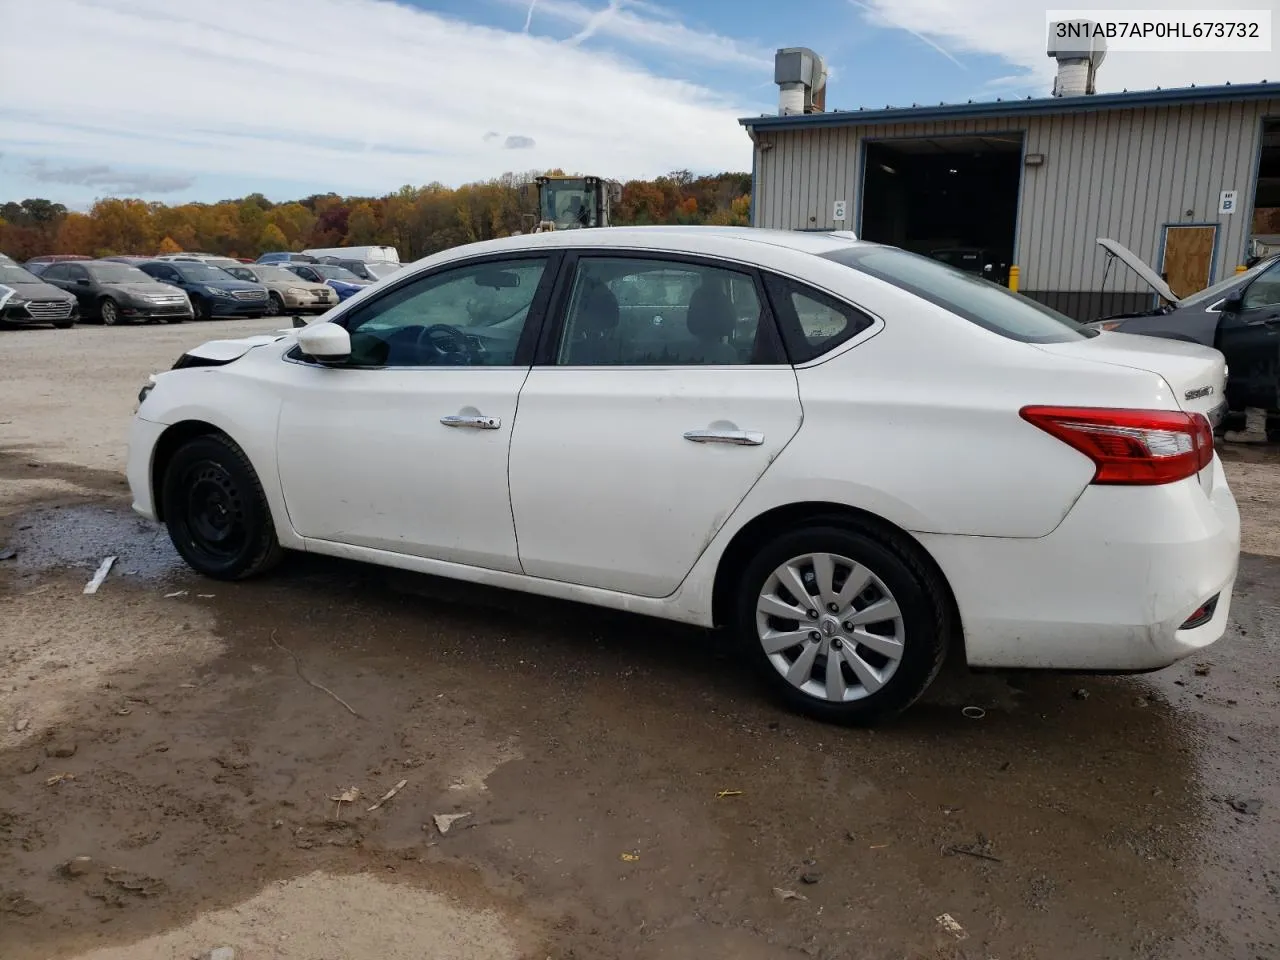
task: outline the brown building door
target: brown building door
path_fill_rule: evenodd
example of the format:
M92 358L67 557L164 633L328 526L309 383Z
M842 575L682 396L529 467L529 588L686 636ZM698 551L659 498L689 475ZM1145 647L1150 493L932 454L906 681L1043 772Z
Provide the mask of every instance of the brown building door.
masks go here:
M1217 227L1213 225L1180 226L1171 225L1165 228L1164 252L1161 273L1175 295L1184 298L1209 286Z

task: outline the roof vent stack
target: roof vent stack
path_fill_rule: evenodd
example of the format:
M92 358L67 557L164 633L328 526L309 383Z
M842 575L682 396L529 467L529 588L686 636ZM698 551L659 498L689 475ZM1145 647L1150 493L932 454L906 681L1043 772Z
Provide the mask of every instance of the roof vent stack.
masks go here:
M1053 97L1091 95L1095 93L1096 71L1105 58L1106 48L1105 36L1094 29L1099 26L1095 21L1083 20L1054 21L1049 26L1047 54L1058 61L1058 69L1052 92Z
M827 78L827 70L823 58L810 49L804 47L778 48L775 58L775 82L779 88L779 116L824 112L825 107L825 93Z

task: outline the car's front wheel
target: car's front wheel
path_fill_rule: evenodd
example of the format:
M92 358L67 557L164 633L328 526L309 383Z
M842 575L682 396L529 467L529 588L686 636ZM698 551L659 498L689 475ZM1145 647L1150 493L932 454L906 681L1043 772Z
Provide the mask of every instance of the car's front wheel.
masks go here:
M793 708L822 720L853 724L869 724L890 718L908 707L925 691L940 669L954 629L944 584L903 537L868 525L837 520L786 532L762 548L746 566L739 585L736 607L736 632L750 659L781 699Z
M193 312L193 319L198 320L208 320L211 316L211 311L208 301L201 297L193 296L191 301Z
M283 301L279 294L274 292L270 292L268 302L266 308L266 316L271 317L280 316L284 311L284 306Z
M188 441L175 452L164 471L161 499L164 519L174 546L187 563L197 571L215 579L238 580L261 573L278 563L282 555L269 508L258 477L242 448L223 435L204 435Z
M109 326L118 325L120 321L120 315L119 308L115 301L108 296L101 301L99 306L100 316L103 324Z

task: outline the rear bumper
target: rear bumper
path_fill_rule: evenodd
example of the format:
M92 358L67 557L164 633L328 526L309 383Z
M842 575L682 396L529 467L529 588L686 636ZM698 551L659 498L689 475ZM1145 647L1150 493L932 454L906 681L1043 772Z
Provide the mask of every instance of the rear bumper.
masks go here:
M963 625L968 662L975 667L1121 671L1158 670L1221 639L1228 621L1240 545L1240 516L1216 456L1207 490L1196 478L1158 487L1089 486L1057 529L1043 538L1027 539L919 535L920 541L939 563L955 594ZM1209 621L1187 630L1181 627L1203 604L1217 596L1217 605Z

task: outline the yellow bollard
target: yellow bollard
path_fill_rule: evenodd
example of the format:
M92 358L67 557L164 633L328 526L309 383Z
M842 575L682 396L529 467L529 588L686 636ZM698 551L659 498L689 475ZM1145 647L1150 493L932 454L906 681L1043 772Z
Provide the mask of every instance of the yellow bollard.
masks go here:
M1013 292L1017 292L1019 288L1020 268L1016 265L1012 265L1009 270L1008 288Z

